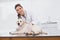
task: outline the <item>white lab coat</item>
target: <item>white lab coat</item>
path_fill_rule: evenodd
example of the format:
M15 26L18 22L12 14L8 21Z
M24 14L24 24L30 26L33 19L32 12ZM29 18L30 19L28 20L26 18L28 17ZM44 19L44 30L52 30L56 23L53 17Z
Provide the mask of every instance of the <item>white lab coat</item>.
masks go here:
M35 18L35 16L30 13L32 12L29 12L25 11L25 18L27 23L39 24L39 22L37 18L36 16Z

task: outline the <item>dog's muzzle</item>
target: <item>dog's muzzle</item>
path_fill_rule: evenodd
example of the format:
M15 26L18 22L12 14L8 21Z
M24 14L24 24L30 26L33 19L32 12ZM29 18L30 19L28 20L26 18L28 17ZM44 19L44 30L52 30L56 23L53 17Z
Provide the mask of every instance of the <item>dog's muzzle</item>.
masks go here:
M20 25L20 23L17 24Z

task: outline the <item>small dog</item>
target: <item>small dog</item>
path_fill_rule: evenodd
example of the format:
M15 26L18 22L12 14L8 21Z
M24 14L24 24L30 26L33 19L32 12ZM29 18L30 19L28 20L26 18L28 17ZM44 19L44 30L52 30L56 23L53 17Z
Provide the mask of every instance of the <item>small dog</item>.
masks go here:
M42 28L37 25L31 23L27 24L29 23L26 23L25 19L21 18L19 18L17 22L17 23L19 27L20 28L16 28L18 29L14 32L8 32L11 34L23 34L27 33L27 35L38 34L47 34L47 32L45 32Z

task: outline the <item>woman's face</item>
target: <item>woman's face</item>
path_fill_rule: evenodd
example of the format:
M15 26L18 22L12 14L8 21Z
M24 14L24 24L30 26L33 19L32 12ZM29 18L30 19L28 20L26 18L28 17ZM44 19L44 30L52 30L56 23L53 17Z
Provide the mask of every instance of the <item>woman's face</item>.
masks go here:
M17 13L21 15L24 15L24 11L22 7L18 6L16 8Z

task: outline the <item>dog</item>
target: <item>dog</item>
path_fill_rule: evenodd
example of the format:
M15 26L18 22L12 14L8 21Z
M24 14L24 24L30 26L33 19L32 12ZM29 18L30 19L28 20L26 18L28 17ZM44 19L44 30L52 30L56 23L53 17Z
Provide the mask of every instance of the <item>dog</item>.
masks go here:
M28 24L28 22L27 24L24 18L19 18L17 22L18 27L19 26L16 30L17 31L11 32L8 33L15 35L16 33L17 35L20 34L25 34L29 35L36 34L34 35L39 34L47 34L47 32L45 32L42 28L35 24L31 23Z

